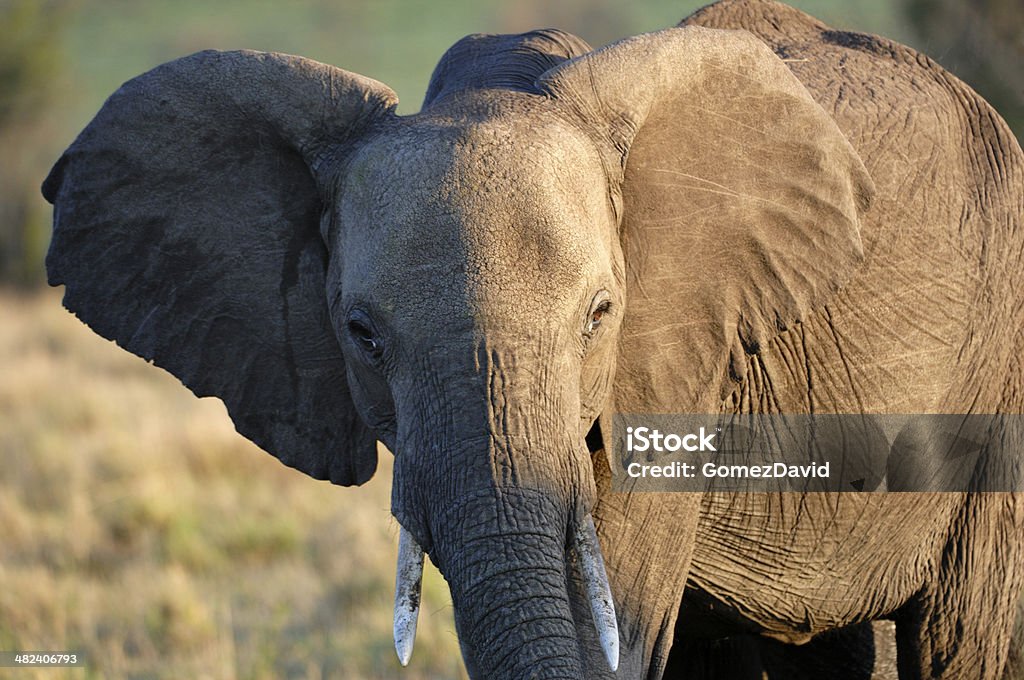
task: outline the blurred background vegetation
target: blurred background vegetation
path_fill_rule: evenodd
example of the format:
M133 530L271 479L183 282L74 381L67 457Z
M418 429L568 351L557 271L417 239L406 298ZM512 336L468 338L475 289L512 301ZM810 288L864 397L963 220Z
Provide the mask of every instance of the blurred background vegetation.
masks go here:
M390 455L385 455L375 480L357 490L336 489L288 470L235 435L219 401L195 399L174 380L97 337L59 308L59 292L41 290L51 214L37 189L53 161L120 83L162 62L203 48L251 48L300 54L376 78L397 90L403 114L417 110L433 65L447 46L469 32L516 32L549 25L569 30L597 45L628 35L671 25L704 3L691 0L377 0L368 3L351 0L0 0L0 350L0 649L78 649L86 651L89 667L64 673L65 677L214 678L462 678L446 585L433 570L427 576L421 630L411 668L400 672L391 650L390 619L396 528L389 515ZM793 4L837 27L886 35L921 49L974 86L1001 112L1020 137L1024 127L1024 13L1019 0L793 0Z

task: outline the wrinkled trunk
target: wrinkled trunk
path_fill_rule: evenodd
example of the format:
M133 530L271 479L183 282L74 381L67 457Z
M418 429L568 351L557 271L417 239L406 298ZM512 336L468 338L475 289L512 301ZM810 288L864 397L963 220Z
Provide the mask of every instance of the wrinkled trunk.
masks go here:
M588 514L581 518L558 500L560 496L534 490L508 488L479 491L465 496L440 513L431 554L450 584L463 655L472 678L598 678L614 674L619 662L619 634L615 609L592 517ZM395 597L395 643L400 662L406 666L413 648L419 605L424 552L408 528L401 527ZM560 528L568 526L568 543ZM580 624L589 630L580 636Z
M580 430L578 387L562 380L538 359L550 355L543 347L518 351L479 350L457 371L457 350L438 352L448 372L444 380L412 381L397 405L399 431L391 510L412 539L426 549L450 585L462 650L471 677L492 680L595 677L592 667L614 665L618 658L618 636L604 569L589 516L594 500L593 471ZM595 593L594 620L604 622L598 637L605 643L605 660L582 648L570 602L567 574L577 557L589 567L588 592ZM406 658L411 639L410 615L419 596L400 585L396 611L396 648L400 658ZM399 568L414 575L405 580L415 582L416 551Z
M459 632L468 667L474 677L494 679L546 678L584 678L578 641L567 592L566 557L568 510L561 502L539 492L513 489L469 496L450 509L440 526L434 555L450 584Z

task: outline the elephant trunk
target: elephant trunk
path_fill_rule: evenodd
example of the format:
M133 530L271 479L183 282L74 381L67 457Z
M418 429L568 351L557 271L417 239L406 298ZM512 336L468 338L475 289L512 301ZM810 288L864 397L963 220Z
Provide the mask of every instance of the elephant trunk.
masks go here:
M392 490L392 512L403 527L395 612L396 649L401 660L408 660L414 631L423 545L449 584L464 658L471 677L491 680L525 678L595 678L617 665L618 636L610 593L589 509L593 506L595 492L590 459L581 434L576 385L547 384L553 374L528 356L490 351L473 356L473 368L444 382L445 390L460 395L455 409L429 391L407 390L397 408L400 424ZM576 621L569 591L569 576L580 573L591 605L592 621ZM580 636L576 624L597 627L605 658L591 646L595 636ZM403 421L401 413L420 415ZM449 364L456 352L445 353Z
M575 530L574 552L577 558L596 632L609 667L613 672L617 670L619 657L619 645L617 621L610 589L592 518L588 515ZM396 575L394 618L394 636L396 652L402 665L407 665L413 651L421 593L424 552L409 531L401 527Z
M439 525L454 530L435 533L436 543L432 558L438 562L450 585L459 633L467 663L473 676L492 679L559 678L578 680L584 677L578 638L567 591L566 534L569 523L568 509L552 497L535 491L512 489L471 497L450 510L459 516L446 518Z

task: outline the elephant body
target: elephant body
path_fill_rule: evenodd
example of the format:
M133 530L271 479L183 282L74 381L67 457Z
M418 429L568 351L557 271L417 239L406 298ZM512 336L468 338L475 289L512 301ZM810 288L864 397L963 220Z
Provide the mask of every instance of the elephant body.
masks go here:
M800 12L777 3L719 2L693 14L683 24L750 31L770 46L833 117L865 162L877 190L862 227L866 258L857 272L832 301L746 358L745 375L722 402L722 410L743 413L961 413L969 400L972 413L1021 413L1021 290L1011 273L1019 267L1022 170L1019 153L1004 154L1016 140L983 100L927 57L885 39L833 30ZM614 580L635 588L653 558L671 566L640 600L655 603L667 580L687 580L676 636L721 637L749 632L799 644L824 631L882 617L896 619L903 677L995 677L1005 655L1021 580L1022 505L1017 495L897 494L707 494L701 499L670 499L656 516L688 518L682 522L652 522L645 531L663 530L659 538L634 537L621 520L637 501L602 492L596 515L602 537L610 546L635 545L606 553ZM653 617L666 620L652 639L655 659L666 657L672 597ZM678 568L679 545L692 545L690 568ZM956 188L937 197L935 186Z
M767 0L722 0L669 29L592 50L580 39L558 31L463 38L438 63L420 114L396 117L394 94L380 83L301 58L253 53L201 53L163 66L123 86L57 164L43 188L57 210L48 266L52 283L67 285L65 304L100 333L171 371L197 393L221 396L240 432L293 467L342 485L363 483L375 471L375 438L396 453L392 511L403 529L396 631L400 659L408 661L417 602L415 569L426 550L450 584L464 658L472 678L646 678L715 671L708 650L763 640L747 671L803 665L803 672L873 647L869 621L894 619L900 678L997 677L1006 662L1024 570L1024 501L1017 493L619 493L612 490L616 414L1020 414L1024 405L1024 295L1018 275L1024 254L1024 154L1004 123L980 97L929 59L885 39L832 30L801 12ZM833 677L862 672L841 661Z

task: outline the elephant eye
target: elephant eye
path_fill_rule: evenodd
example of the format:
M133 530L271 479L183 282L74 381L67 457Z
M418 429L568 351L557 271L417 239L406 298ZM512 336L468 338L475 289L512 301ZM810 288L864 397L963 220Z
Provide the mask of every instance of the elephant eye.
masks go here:
M363 314L359 314L349 319L347 326L348 333L356 345L369 356L375 359L380 357L383 352L383 344L380 338L376 336L368 320Z
M610 300L599 296L596 306L593 307L587 322L584 333L588 337L593 335L597 331L601 324L603 318L608 311L611 305Z

